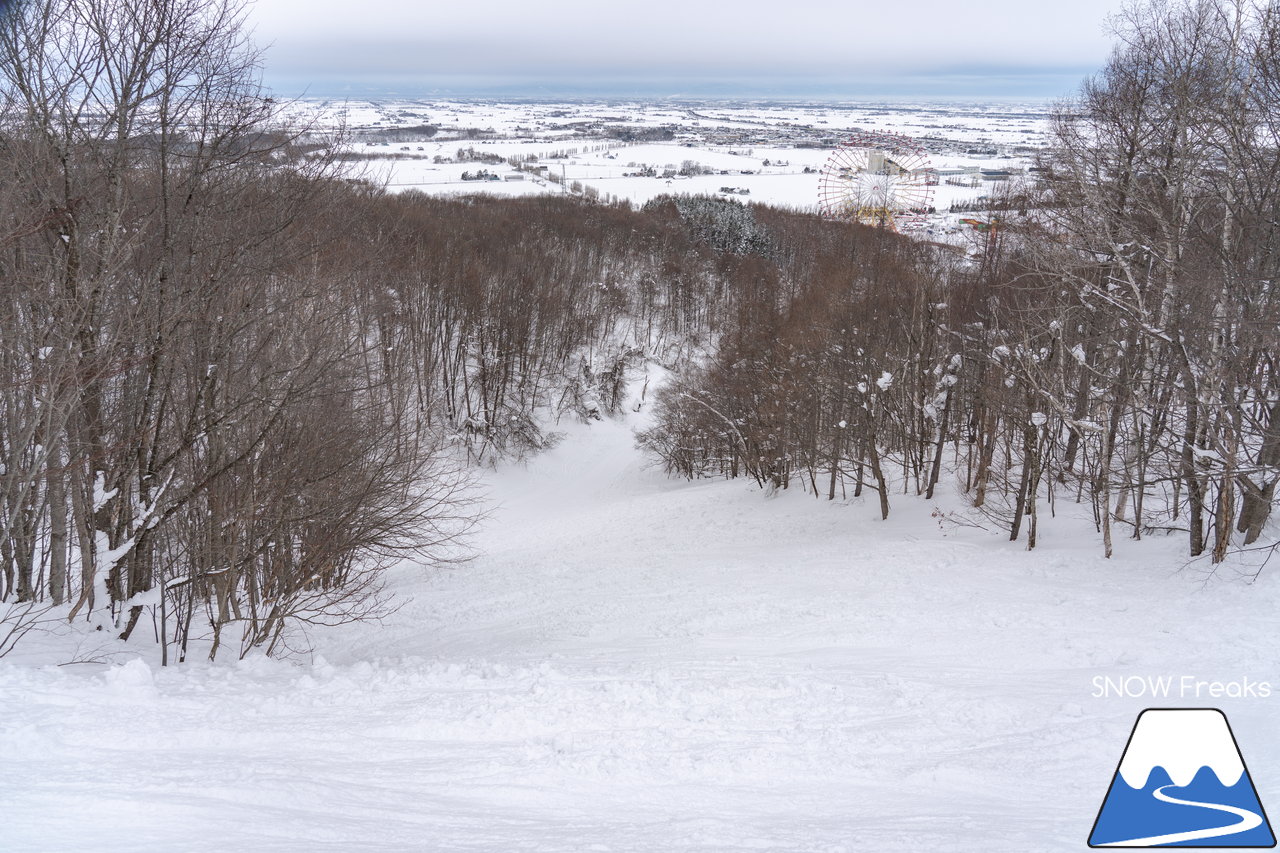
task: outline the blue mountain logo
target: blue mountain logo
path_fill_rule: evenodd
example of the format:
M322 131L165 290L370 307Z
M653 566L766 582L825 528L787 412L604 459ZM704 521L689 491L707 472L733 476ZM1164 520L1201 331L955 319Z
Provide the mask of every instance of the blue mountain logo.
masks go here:
M1145 847L1275 848L1276 840L1225 715L1218 709L1146 709L1139 715L1089 838L1089 847Z

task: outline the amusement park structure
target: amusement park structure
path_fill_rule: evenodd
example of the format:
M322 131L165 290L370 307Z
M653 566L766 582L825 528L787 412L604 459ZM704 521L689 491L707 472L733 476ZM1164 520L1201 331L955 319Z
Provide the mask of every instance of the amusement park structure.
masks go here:
M854 134L832 153L820 173L819 210L826 217L899 230L917 227L929 211L937 177L923 148L909 137L886 132L863 132Z

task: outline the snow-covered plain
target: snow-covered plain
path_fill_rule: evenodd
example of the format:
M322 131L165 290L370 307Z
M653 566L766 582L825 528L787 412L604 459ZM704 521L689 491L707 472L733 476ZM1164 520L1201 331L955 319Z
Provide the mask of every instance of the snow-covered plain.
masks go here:
M320 99L299 101L290 108L296 120L319 129L343 127L348 135L344 149L361 157L352 172L396 192L415 190L434 195L485 194L507 196L580 192L605 200L642 204L665 194L725 194L738 199L803 210L818 208L820 171L836 147L854 134L885 131L914 138L929 151L928 164L943 170L971 170L934 188L933 206L940 212L928 223L935 235L960 231L962 213L947 213L952 203L971 204L1000 190L1002 182L973 179L979 170L1010 170L1023 176L1047 138L1050 104L1022 102L735 103L592 101L558 103L528 102L398 100L342 102ZM486 164L457 156L464 148L489 157L525 161L523 172L508 162ZM497 180L464 180L463 175L484 168ZM632 138L659 131L670 135L667 140ZM675 175L688 163L706 174ZM411 132L426 125L434 129L433 135Z
M151 644L124 648L91 631L39 637L0 663L0 849L7 851L664 851L1081 851L1137 713L1149 705L1219 706L1229 715L1264 805L1280 801L1280 755L1275 698L1096 698L1095 677L1190 675L1203 680L1280 682L1274 626L1280 588L1269 569L1248 585L1229 567L1212 580L1185 561L1175 540L1121 541L1109 562L1068 505L1042 523L1038 549L942 517L964 505L952 489L934 502L896 495L890 520L879 522L875 499L825 502L795 492L769 497L743 482L669 481L632 444L643 414L566 428L562 444L528 463L487 473L485 486L493 506L469 563L443 570L402 565L391 580L402 607L378 624L356 624L313 634L311 656L160 668Z

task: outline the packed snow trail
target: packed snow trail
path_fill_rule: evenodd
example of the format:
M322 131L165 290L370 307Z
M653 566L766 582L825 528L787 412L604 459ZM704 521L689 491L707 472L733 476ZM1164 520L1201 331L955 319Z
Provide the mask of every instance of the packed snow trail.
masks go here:
M879 522L875 499L830 503L797 493L768 498L746 482L670 482L634 448L630 421L571 428L559 448L486 478L495 509L478 536L475 560L443 571L404 565L392 577L403 607L383 621L315 632L313 658L158 668L154 647L140 642L124 653L101 634L82 634L55 659L88 661L63 668L0 660L0 850L9 851L618 851L1079 851L1083 846L1138 710L1168 700L1093 698L1094 676L1182 674L1279 682L1273 625L1276 584L1203 583L1182 572L1177 541L1118 542L1116 560L1100 559L1093 536L1067 519L1044 520L1035 553L994 533L942 524L931 513L962 506L953 494L934 503L897 494L891 519ZM1251 762L1264 804L1280 793L1280 741L1274 738L1275 700L1220 700Z

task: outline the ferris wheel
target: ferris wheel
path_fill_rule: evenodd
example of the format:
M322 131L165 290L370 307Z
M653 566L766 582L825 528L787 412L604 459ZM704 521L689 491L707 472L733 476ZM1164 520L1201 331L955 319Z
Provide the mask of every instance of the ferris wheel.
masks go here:
M832 153L820 173L819 210L825 217L899 230L919 227L930 208L936 175L923 148L909 137L886 132L856 132Z

